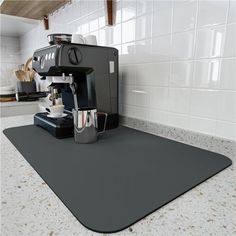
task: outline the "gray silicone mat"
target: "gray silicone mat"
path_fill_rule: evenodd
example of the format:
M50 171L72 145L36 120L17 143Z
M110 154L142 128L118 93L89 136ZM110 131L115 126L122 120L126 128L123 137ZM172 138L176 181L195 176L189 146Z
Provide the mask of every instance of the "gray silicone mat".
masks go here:
M108 131L95 144L75 144L72 138L58 140L41 128L31 125L27 126L5 129L4 133L61 200L82 224L93 231L106 233L119 231L131 225L192 188L227 167L233 163L227 157L211 152L128 128L122 127Z

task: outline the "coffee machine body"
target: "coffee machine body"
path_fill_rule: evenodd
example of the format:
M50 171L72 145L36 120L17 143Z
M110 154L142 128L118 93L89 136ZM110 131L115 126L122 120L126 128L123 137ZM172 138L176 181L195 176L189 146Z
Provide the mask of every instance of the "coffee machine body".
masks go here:
M73 122L71 112L76 106L80 109L89 108L96 108L100 112L108 113L106 129L110 129L118 127L119 120L118 109L118 50L114 48L88 45L66 43L68 44L58 44L40 49L34 52L32 67L43 79L47 79L51 83L50 86L55 87L59 91L68 116L63 118L55 119L48 117L46 113L37 113L34 118L34 124L40 126L47 130L57 138L61 138L73 136ZM98 117L98 129L102 129L102 126L104 117ZM72 81L74 86L72 92L71 85Z

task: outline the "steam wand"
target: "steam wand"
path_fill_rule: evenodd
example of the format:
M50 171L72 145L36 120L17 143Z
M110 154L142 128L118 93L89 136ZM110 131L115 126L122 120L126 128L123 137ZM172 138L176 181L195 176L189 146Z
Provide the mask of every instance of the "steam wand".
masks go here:
M73 76L70 74L69 75L70 79L71 77L70 87L73 95L74 101L75 110L78 111L78 104L76 90L77 90L77 86L74 82Z

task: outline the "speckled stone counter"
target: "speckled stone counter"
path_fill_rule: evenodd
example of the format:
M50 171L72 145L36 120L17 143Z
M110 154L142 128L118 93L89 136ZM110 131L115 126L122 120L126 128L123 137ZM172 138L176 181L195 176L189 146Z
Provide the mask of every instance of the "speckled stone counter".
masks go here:
M233 160L233 165L198 186L127 229L113 235L119 236L128 235L146 235L150 236L155 235L215 235L236 235L236 177L235 164L236 158L232 142L211 137L204 139L204 148L223 150L218 152L224 153ZM47 235L51 236L58 235L64 236L81 235L100 235L84 228L63 204L4 135L1 135L1 236L8 236L28 235L35 236ZM6 128L11 127L25 125L33 123L33 115L10 117L1 119L1 131ZM176 130L172 135L161 127L157 133L162 130L162 135L172 139L193 144L191 145L201 146L201 136L188 135L181 139L181 135L176 133ZM138 128L137 121L133 126ZM190 140L185 140L188 136Z

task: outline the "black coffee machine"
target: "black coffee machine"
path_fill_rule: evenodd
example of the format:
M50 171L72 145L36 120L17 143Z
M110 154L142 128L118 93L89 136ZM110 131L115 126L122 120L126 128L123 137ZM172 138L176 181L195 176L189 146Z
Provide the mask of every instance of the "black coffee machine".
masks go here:
M63 103L65 107L65 111L68 115L62 118L52 118L48 117L46 112L34 114L34 124L43 128L50 132L54 136L58 138L73 137L73 119L71 111L76 105L79 109L88 108L95 108L99 111L108 113L106 129L110 129L118 127L119 120L118 109L118 50L114 48L79 44L63 43L41 48L34 52L32 67L42 78L50 82L51 91L56 91L61 95ZM98 117L98 130L102 129L104 116Z

